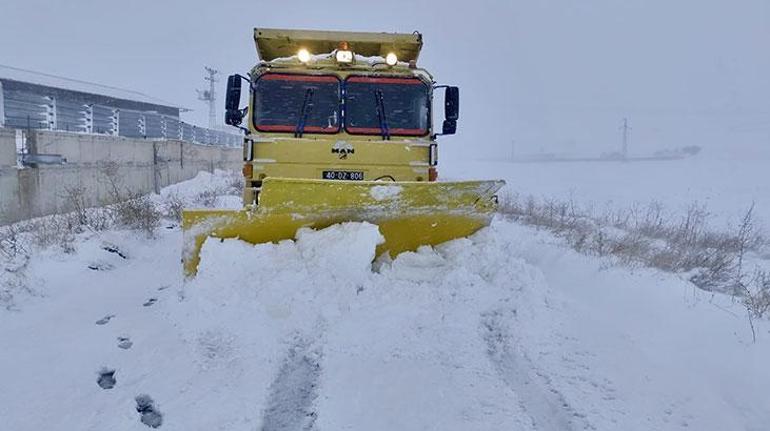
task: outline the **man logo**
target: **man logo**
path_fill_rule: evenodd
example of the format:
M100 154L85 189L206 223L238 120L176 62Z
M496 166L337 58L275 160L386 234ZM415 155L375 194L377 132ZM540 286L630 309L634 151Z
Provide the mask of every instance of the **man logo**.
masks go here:
M331 150L332 154L338 154L340 159L347 159L349 154L354 154L354 148L351 144L346 141L339 140L341 141L336 141Z

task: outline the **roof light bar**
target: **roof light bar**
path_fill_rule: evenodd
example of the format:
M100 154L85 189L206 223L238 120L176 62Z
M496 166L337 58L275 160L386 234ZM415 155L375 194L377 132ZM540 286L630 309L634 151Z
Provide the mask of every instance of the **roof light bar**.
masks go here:
M339 48L336 52L335 57L337 62L340 63L352 63L353 61L353 52L349 50L339 50Z
M298 51L297 56L300 62L304 63L308 63L311 58L311 56L310 52L306 49L303 48Z

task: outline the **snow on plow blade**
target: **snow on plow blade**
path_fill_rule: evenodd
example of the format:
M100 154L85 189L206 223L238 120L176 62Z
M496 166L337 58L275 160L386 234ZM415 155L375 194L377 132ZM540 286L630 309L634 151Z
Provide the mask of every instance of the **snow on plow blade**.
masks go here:
M197 273L202 245L208 237L221 238L236 238L254 244L293 239L298 229L305 227L319 229L346 221L366 221L377 225L386 241L377 248L377 255L387 251L392 256L404 251L415 250L422 245L434 245L453 239L470 235L490 223L495 206L494 195L504 185L504 181L412 182L337 181L304 179L268 178L263 181L258 207L239 210L199 209L184 211L182 224L184 237L183 256L184 274L189 278Z

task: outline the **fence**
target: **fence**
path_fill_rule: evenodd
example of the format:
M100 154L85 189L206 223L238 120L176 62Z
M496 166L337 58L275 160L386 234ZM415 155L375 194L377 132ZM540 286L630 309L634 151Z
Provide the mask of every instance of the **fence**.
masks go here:
M177 108L176 116L168 114L175 110L167 107L157 109L164 112L128 109L104 104L84 102L81 95L60 90L49 90L50 94L46 96L46 91L31 91L24 88L4 87L0 84L0 127L33 130L55 130L137 138L178 140L205 145L240 146L242 142L241 136L223 131L198 127L179 121ZM118 105L117 101L112 102Z

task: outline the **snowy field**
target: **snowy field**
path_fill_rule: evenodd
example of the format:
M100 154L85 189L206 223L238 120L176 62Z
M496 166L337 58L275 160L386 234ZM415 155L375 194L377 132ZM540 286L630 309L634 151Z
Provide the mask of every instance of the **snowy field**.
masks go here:
M457 179L473 177L482 172L485 177L503 178L508 181L507 190L521 194L575 201L580 204L611 208L627 208L637 204L646 205L653 201L661 203L672 212L683 213L689 205L696 203L707 207L713 216L713 221L718 224L733 223L754 203L756 215L770 228L770 145L766 150L736 153L716 154L706 152L685 160L622 162L562 162L514 163L503 161L475 161L459 163L446 162L440 166L440 176L445 179Z
M13 305L0 311L0 430L146 430L140 418L165 430L764 430L770 421L770 322L757 322L758 341L753 343L743 307L727 297L703 293L679 276L643 269L630 270L575 253L549 234L496 218L491 226L470 237L370 264L380 237L375 225L355 222L318 231L302 230L295 241L252 246L234 240L206 242L198 277L186 285L182 282L180 261L181 233L176 223L164 221L153 240L130 230L79 234L70 254L55 248L34 251L26 271L27 291L16 290ZM655 198L674 203L707 198L724 214L747 197L766 210L768 182L758 178L747 188L743 171L717 178L693 162L688 169L714 181L676 188L667 180L686 177L679 168L664 164L654 176L633 165L613 165L601 170L586 165L527 165L480 162L441 171L445 177L503 176L518 190L600 201L630 202L611 179L626 176L638 199ZM194 180L164 190L164 195L192 196L223 179L202 174ZM217 198L218 206L237 206L237 197ZM555 186L563 176L571 179L571 186ZM643 176L660 188L640 185Z

